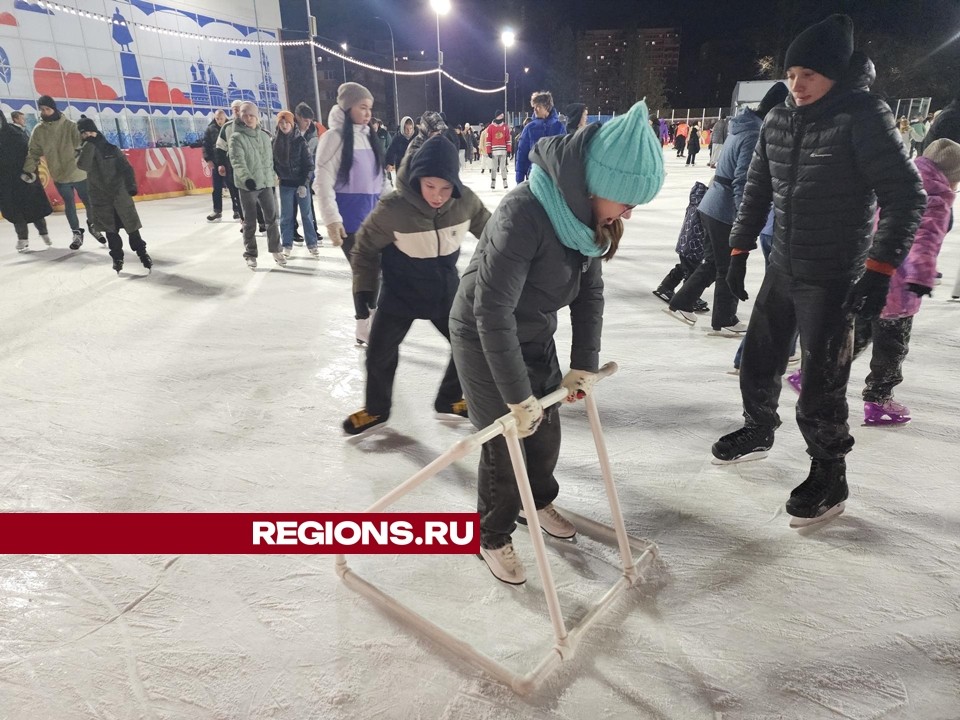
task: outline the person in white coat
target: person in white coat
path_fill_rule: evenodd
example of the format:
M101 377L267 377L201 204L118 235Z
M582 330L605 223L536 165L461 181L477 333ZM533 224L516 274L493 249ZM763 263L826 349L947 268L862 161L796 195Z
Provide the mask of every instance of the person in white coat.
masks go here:
M316 155L316 170L313 188L318 201L320 217L334 246L340 246L349 262L357 230L376 205L381 195L390 188L385 187L384 152L381 142L371 142L369 122L372 116L373 96L366 87L349 81L338 88L337 102L328 115L328 131L319 138ZM357 318L356 331L357 344L367 345L372 318Z

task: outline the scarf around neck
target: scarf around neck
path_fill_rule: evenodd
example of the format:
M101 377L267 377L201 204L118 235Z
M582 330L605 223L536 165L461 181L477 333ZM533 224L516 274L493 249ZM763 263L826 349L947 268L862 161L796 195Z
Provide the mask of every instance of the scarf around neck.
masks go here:
M563 198L557 186L543 169L534 164L530 173L529 184L532 193L546 211L555 232L563 245L588 257L599 257L607 251L607 247L600 247L596 244L594 230L581 222L570 209Z

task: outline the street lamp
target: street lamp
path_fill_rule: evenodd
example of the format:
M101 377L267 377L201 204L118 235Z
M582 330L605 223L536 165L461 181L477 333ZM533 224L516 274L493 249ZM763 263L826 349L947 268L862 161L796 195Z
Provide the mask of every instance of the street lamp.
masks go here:
M378 19L386 24L390 32L391 42L391 52L393 72L394 105L395 107L395 122L398 129L400 120L399 113L398 93L397 88L396 57L394 38L392 27L386 20L378 16L374 16L374 19ZM402 133L402 128L399 129Z
M343 75L344 79L344 83L346 83L347 79L345 67L345 60L342 56ZM346 53L348 49L348 45L344 41L340 46L342 50Z
M438 83L439 105L439 112L443 113L442 88L442 71L443 59L442 52L440 48L440 15L445 15L451 10L450 0L430 0L430 4L436 15L437 41L438 63Z
M507 72L507 48L511 47L515 41L515 34L511 29L506 29L501 33L501 38L504 48L504 106L505 120L509 122L507 113L508 97L508 91L507 87L509 82L509 76Z

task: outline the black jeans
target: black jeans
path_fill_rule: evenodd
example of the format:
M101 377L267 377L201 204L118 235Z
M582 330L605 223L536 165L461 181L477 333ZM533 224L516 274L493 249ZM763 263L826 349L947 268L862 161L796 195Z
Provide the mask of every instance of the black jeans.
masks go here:
M873 349L870 364L871 371L867 376L862 396L864 401L882 404L892 399L894 388L903 381L902 368L904 360L908 353L913 319L912 315L904 318L887 320L878 318L870 322L859 318L855 321L853 358L858 357L872 341Z
M670 309L692 312L695 304L707 287L716 282L712 312L712 328L716 330L737 324L738 299L731 293L726 281L726 275L730 259L729 237L733 227L702 213L698 213L705 232L704 257L702 262L674 296L670 303Z
M225 182L225 177L221 176L215 166L212 173L212 184L213 188L212 195L212 203L214 213L218 214L222 213L222 195Z
M392 405L392 390L399 359L399 347L415 319L396 315L382 309L374 315L366 355L366 368L367 374L365 408L369 414L384 415L389 413ZM462 399L463 395L455 364L451 356L440 385L435 404L436 409L450 405ZM450 336L447 315L429 320L449 342Z
M695 150L689 149L687 158L686 165L695 165L695 160L696 156L699 152L699 149Z
M803 352L803 384L796 408L796 419L811 457L828 460L844 457L854 445L847 422L848 408L845 395L853 356L852 318L840 310L851 282L842 280L820 285L802 282L769 266L755 302L744 344L740 380L746 425L773 429L779 426L778 402L795 329L799 327L799 337Z
M497 549L509 543L519 512L522 507L517 483L504 436L500 436L482 445L478 481L478 511L480 515L481 545L488 549ZM543 420L536 432L520 441L536 508L540 509L553 502L559 492L559 486L553 473L558 461L561 442L561 430L558 405L545 409Z
M105 232L111 258L115 260L123 261L124 257L123 244L122 239L118 232ZM141 258L146 252L146 245L138 231L128 232L128 241L131 249Z
M232 175L229 171L228 174L222 178L229 192L231 200L232 211L240 216L241 220L243 216L242 204L241 206L239 191L233 181Z

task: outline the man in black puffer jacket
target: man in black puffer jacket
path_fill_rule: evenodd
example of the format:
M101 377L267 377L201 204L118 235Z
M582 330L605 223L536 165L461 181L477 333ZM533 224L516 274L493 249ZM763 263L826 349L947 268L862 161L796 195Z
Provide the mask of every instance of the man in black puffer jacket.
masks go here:
M871 61L853 50L853 25L848 16L834 15L802 32L788 48L785 61L790 97L767 115L749 170L743 201L730 237L731 261L727 279L732 292L742 300L748 299L744 287L747 256L765 222L772 200L775 210L775 231L769 266L750 319L740 377L746 427L721 438L711 449L719 464L766 456L780 422L776 409L793 333L798 327L802 349L802 389L795 414L812 460L809 478L792 492L786 506L795 526L840 513L848 493L844 457L852 447L845 394L852 358L852 326L854 315L877 316L884 305L891 275L907 255L925 206L921 180L902 145L890 107L867 90L874 77ZM877 205L882 213L874 234Z

